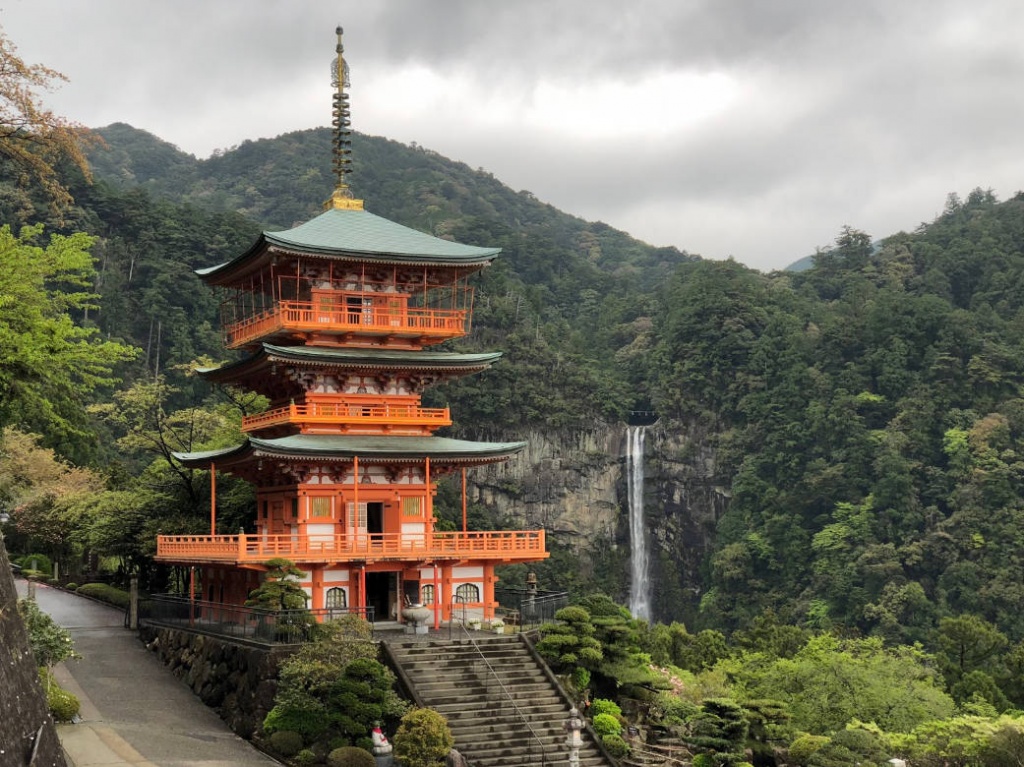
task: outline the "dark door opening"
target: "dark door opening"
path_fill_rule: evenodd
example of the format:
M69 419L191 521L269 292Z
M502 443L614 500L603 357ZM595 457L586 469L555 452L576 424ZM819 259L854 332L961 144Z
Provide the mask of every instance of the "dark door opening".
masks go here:
M367 572L366 577L367 605L374 609L374 621L381 621L396 620L398 615L398 599L397 590L399 573L395 572Z
M384 527L384 504L381 502L371 502L367 504L367 531L370 535L372 542L381 542L383 539Z

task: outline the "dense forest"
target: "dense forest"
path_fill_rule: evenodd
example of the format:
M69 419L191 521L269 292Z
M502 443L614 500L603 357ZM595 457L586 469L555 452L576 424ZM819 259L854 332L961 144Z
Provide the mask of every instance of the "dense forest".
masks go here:
M473 334L456 347L505 351L501 366L432 393L454 408L463 433L511 434L524 427L567 431L653 407L667 423L700 423L713 437L731 498L704 569L698 620L691 625L639 626L608 601L590 594L545 648L555 665L589 667L575 681L599 694L621 694L668 724L704 722L721 764L742 760L743 742L795 742L798 732L812 735L807 763L844 763L841 748L873 764L872 748L932 749L925 723L943 721L969 742L980 724L1024 704L1024 565L1022 551L1024 460L1024 194L1001 202L983 189L950 198L938 219L888 237L847 227L800 272L760 273L732 261L713 262L673 249L647 246L603 224L583 221L423 148L357 134L353 188L369 210L407 225L472 244L501 246L503 257L478 280ZM14 519L6 535L13 550L70 562L83 550L141 574L149 587L169 586L151 560L155 533L203 529L207 480L172 461L170 451L217 447L237 439L238 414L261 406L242 392L212 391L190 374L195 365L226 359L218 333L217 300L191 272L237 255L261 229L286 228L315 214L330 190L328 130L309 130L245 144L201 161L129 125L98 130L106 144L90 148L91 183L74 167L62 169L75 206L57 216L39 190L6 173L0 187L4 279L34 258L52 263L45 287L73 321L106 348L110 372L38 382L0 365L4 446L0 461L0 497ZM226 480L217 497L224 530L247 523L252 490ZM838 680L860 691L861 709L816 699L810 691L834 692ZM600 657L560 650L596 635ZM674 678L690 691L675 703L661 698ZM9 335L19 313L0 301L0 321ZM723 738L731 719L744 721L742 740ZM67 254L92 254L89 262L66 267ZM838 738L852 720L875 722Z

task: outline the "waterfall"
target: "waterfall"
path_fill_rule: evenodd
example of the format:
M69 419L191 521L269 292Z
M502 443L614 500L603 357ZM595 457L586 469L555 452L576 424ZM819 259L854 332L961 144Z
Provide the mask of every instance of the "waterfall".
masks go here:
M648 558L645 535L644 516L644 448L645 426L627 426L627 478L631 550L631 578L629 604L629 610L635 618L650 620L650 589L648 575Z

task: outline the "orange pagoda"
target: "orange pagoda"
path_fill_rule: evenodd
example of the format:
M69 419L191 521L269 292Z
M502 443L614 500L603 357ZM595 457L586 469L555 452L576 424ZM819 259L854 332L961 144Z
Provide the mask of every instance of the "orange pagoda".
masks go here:
M494 261L499 249L467 246L413 230L367 212L348 188L350 143L348 77L339 28L334 73L334 169L338 183L322 214L288 231L264 232L248 250L227 263L196 272L205 282L225 292L222 321L227 347L246 351L243 360L200 372L211 381L257 391L271 400L268 411L242 419L247 440L229 449L176 455L185 466L212 470L211 535L158 536L157 561L192 566L199 571L203 599L240 606L257 585L269 559L288 558L307 574L302 583L312 609L342 609L372 615L378 620L400 619L403 606L420 602L432 610L434 628L453 616L486 619L495 616L495 565L546 559L544 530L469 531L465 521L466 469L508 459L526 443L482 443L435 436L436 430L452 423L448 408L423 408L420 395L429 386L489 368L501 353L467 354L432 350L440 343L469 333L473 293L468 278ZM216 534L216 471L226 471L252 482L258 490L253 533ZM461 531L436 531L432 502L439 476L462 472L463 522Z

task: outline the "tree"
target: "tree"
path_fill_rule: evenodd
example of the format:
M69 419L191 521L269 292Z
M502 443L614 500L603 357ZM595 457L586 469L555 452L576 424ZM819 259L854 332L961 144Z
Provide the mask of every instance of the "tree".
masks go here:
M394 750L396 758L407 767L440 767L454 744L454 740L447 722L444 716L429 708L415 709L404 716L394 738Z
M276 611L295 610L304 610L309 597L303 588L299 586L297 580L305 577L305 573L295 566L291 561L280 557L266 561L267 571L261 585L250 593L244 605Z
M81 232L67 236L53 235L45 247L37 244L43 227L25 227L17 237L7 225L0 228L0 426L14 425L34 427L48 436L48 441L67 453L86 439L94 439L85 422L84 396L116 381L113 370L118 363L132 359L138 351L119 342L97 338L97 330L77 324L72 315L93 305L95 296L88 290L94 269L89 251L95 239Z
M32 653L38 666L50 669L55 665L76 656L70 633L39 608L34 599L20 599L18 603L18 609L28 633Z
M16 53L16 47L0 29L0 154L22 174L40 184L56 209L67 208L73 202L69 191L59 178L55 166L63 159L70 160L88 179L89 168L82 146L94 141L85 127L66 120L43 107L37 90L52 90L55 81L67 81L65 76L40 64L27 65Z

